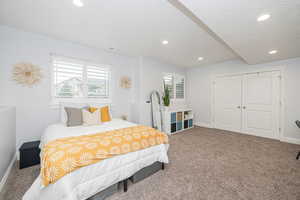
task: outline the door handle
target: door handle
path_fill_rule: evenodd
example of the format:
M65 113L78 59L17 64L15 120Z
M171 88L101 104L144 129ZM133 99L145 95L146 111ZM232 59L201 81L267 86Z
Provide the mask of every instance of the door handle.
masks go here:
M243 106L243 109L246 109L246 106Z

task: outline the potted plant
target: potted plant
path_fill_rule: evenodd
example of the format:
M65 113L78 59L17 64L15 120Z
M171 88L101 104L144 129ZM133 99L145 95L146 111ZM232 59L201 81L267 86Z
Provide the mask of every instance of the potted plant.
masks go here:
M166 108L167 107L170 105L170 92L168 87L166 87L165 83L164 85L164 90L162 100L163 100L163 104Z

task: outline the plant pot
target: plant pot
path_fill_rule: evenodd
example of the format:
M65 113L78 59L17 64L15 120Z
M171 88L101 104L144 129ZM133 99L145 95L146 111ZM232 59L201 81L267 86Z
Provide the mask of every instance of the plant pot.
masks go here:
M171 106L161 106L161 110L164 111L168 111L170 107Z

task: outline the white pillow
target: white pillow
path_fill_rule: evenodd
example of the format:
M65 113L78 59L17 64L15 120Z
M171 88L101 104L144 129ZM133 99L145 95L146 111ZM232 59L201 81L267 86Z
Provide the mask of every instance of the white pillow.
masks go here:
M89 105L85 103L73 103L65 102L61 102L60 105L60 121L65 124L66 124L67 120L67 113L66 113L64 108L66 107L81 108L86 107Z
M82 109L83 125L96 125L101 124L100 113L100 109L98 109L92 113L87 110L83 109Z

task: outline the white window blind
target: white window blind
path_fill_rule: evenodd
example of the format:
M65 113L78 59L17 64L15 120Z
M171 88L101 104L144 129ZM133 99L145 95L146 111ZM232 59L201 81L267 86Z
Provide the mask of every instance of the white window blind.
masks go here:
M185 77L177 74L168 73L164 73L163 78L164 85L169 89L170 93L170 99L177 100L183 100L185 97Z
M109 97L110 69L110 68L105 66L90 64L86 62L82 61L65 58L57 57L53 57L53 88L54 98L61 98L65 99L70 98L99 98L108 99Z
M55 93L55 97L66 98L79 97L83 97L83 78L84 66L81 64L73 62L60 60L61 59L55 59L54 61L53 59L54 80Z
M163 76L164 86L167 87L169 89L170 97L170 99L173 99L174 97L174 85L173 74L169 74L167 73Z
M109 96L109 81L110 73L108 69L103 67L91 66L87 66L87 79L88 93L88 97L93 98L108 98Z
M176 88L175 91L176 99L184 99L184 95L185 91L184 92L185 84L185 80L183 76L177 75L176 74L175 83Z

